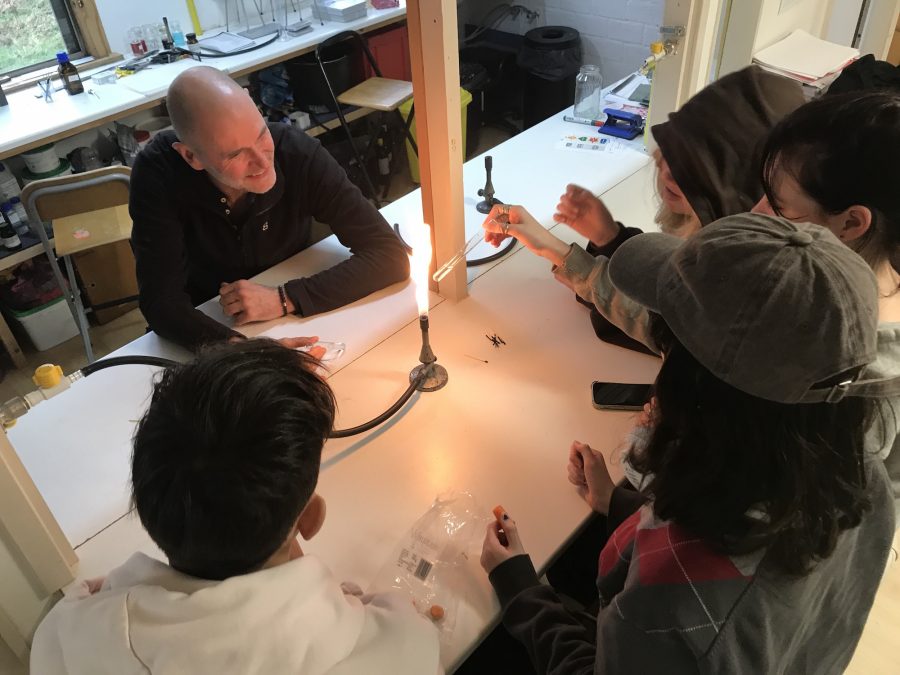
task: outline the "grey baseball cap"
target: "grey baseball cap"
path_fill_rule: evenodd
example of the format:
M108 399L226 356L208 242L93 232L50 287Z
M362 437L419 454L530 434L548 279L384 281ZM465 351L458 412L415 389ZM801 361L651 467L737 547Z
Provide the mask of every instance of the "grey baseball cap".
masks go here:
M758 397L782 403L836 402L845 396L879 397L900 394L900 378L860 381L856 378L863 367L875 360L877 347L878 297L876 278L866 263L824 227L749 213L722 218L686 240L664 234L644 234L626 241L611 258L610 274L613 284L623 293L662 316L683 346L714 375L737 389Z

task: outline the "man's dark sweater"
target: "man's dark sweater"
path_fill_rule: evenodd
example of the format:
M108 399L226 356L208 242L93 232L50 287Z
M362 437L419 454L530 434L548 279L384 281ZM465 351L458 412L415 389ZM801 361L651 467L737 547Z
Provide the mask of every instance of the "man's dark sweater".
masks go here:
M402 245L380 213L368 202L342 169L318 141L284 124L272 124L269 128L275 144L276 185L266 194L248 195L246 204L233 211L205 172L192 169L171 145L178 140L173 131L159 134L138 156L131 179L130 213L133 221L132 246L136 261L140 295L140 307L152 330L164 337L191 348L237 335L231 328L203 314L194 307L218 294L220 284L253 277L310 245L312 218L328 225L353 256L331 268L308 277L288 281L284 288L300 315L307 316L337 308L408 277L410 264Z

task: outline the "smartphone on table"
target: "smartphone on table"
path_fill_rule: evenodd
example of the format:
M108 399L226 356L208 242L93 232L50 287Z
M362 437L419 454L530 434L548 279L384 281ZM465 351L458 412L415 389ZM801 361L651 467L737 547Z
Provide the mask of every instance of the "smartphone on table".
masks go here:
M650 400L652 384L634 384L593 381L591 388L592 402L594 407L598 409L639 411L643 409L644 404Z

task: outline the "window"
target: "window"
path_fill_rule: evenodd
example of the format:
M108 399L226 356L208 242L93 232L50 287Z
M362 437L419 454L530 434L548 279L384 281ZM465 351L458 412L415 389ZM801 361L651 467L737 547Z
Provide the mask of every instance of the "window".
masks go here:
M0 75L4 74L14 76L53 65L57 51L67 51L74 59L85 55L77 29L66 0L0 0Z

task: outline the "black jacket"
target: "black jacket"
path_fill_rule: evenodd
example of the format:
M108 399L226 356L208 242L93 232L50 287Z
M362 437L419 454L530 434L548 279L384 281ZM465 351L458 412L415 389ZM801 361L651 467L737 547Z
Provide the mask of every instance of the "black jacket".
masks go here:
M269 126L275 145L276 185L267 193L253 196L241 219L231 215L223 194L210 181L205 171L194 171L171 146L177 139L173 131L161 133L139 154L131 178L130 212L133 222L131 242L136 261L140 296L140 307L152 331L192 349L236 334L228 327L196 310L195 306L217 295L221 283L250 278L310 246L311 219L327 224L353 255L347 260L312 276L288 281L285 287L299 314L307 316L337 308L408 277L410 264L402 245L380 213L368 202L342 169L318 141L284 124L273 124Z

